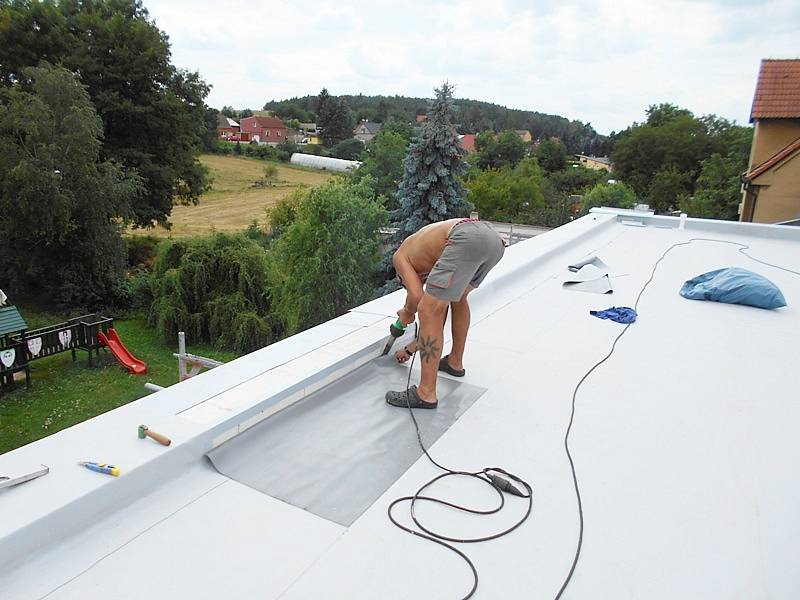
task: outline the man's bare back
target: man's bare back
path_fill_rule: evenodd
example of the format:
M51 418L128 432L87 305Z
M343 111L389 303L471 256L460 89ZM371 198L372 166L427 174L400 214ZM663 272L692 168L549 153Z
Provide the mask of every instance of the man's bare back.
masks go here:
M426 277L444 250L448 236L453 227L463 219L455 218L444 221L429 224L407 238L400 245L397 252L398 258L407 262L420 277Z

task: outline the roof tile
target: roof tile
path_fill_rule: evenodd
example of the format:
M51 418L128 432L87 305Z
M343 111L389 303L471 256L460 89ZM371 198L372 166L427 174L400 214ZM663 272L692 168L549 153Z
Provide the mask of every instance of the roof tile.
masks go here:
M772 168L778 165L795 154L800 151L800 137L781 149L766 160L753 168L749 172L745 173L745 178L750 182Z
M751 112L750 122L763 118L800 118L800 59L766 59L762 60Z

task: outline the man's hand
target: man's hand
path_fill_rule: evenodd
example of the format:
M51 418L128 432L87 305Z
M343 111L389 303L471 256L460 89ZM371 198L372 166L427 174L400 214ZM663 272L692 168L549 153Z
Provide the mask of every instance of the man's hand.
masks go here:
M415 314L409 311L404 307L397 311L397 314L402 324L406 326L414 322L415 320Z
M398 350L395 354L395 357L398 363L403 364L409 360L410 356L406 353L405 349L400 349L402 350Z
M416 352L417 348L417 343L415 339L402 349L395 352L395 357L398 363L402 364L408 361L411 356Z

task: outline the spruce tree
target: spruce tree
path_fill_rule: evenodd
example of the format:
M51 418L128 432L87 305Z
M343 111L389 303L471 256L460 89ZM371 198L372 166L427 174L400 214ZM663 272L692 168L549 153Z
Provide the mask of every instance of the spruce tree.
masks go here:
M317 124L320 128L325 127L330 118L333 107L333 102L327 89L323 88L319 94L317 100L317 105L316 109L317 117Z
M459 141L457 132L452 122L453 110L453 86L445 82L441 87L435 89L436 98L423 123L420 136L412 140L403 163L403 177L396 193L399 208L391 213L392 225L397 228L393 241L378 268L388 280L379 291L379 295L388 293L400 287L394 278L393 255L400 242L426 225L431 223L467 215L475 206L466 200L466 190L460 179L469 167L463 159L464 151Z
M457 132L452 122L453 110L453 87L445 81L440 88L435 89L436 98L423 124L421 133L410 145L404 161L404 174L397 193L397 198L400 208L392 214L394 223L398 230L396 239L398 243L427 224L466 215L474 206L465 199L466 191L460 179L468 168L463 159L464 151L460 144Z

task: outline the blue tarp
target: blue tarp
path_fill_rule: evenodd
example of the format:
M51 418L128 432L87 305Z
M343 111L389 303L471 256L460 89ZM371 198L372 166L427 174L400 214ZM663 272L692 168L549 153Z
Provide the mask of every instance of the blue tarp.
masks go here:
M787 305L784 297L779 288L769 280L760 275L745 269L737 267L730 267L707 272L685 282L680 290L680 295L688 299L697 300L702 300L745 305L768 309L780 308Z

